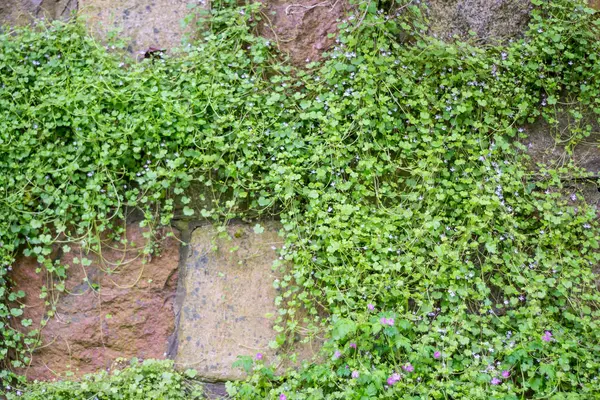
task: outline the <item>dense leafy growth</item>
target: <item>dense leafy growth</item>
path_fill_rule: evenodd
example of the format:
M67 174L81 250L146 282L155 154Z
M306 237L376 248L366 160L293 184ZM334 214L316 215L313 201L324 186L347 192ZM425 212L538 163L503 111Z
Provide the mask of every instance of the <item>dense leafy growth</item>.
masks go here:
M103 241L121 234L123 221L132 210L141 210L151 231L178 218L206 218L222 224L233 218L281 217L286 244L276 265L285 275L274 283L280 290L276 346L292 349L299 332L327 333L324 360L276 378L268 360L240 360L255 371L246 382L228 385L230 393L240 399L421 399L516 399L520 398L585 399L600 397L600 316L597 277L599 228L595 208L586 204L575 183L593 177L566 159L555 165L534 165L526 154L530 124L541 118L558 127L558 115L566 113L573 123L564 141L567 151L596 132L600 106L599 19L582 1L536 0L528 33L504 46L477 47L459 40L451 45L426 35L420 5L360 3L355 15L342 22L336 46L322 64L310 63L300 70L278 62L274 44L252 33L261 16L256 5L215 4L203 38L177 56L124 65L117 56L86 36L79 24L54 24L0 35L0 283L1 357L6 360L0 378L6 382L19 378L11 371L27 365L37 332L26 336L16 326L32 324L20 319L19 294L10 292L9 269L18 254L37 256L43 271L59 281L69 272L50 257L52 246L82 241L91 251L100 252Z
M147 400L191 400L204 398L201 386L192 380L196 373L193 369L183 374L173 370L173 361L145 360L141 363L134 359L128 367L122 370L116 370L109 374L104 371L91 375L86 376L78 382L62 381L50 384L42 383L31 384L26 390L21 391L17 389L13 390L11 398L15 398L27 400Z

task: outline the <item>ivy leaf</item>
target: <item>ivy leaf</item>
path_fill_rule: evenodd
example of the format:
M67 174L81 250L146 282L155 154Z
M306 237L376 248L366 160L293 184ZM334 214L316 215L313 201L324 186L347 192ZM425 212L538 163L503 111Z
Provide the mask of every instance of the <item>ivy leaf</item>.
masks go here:
M271 202L267 199L263 197L261 197L258 199L258 203L261 207L265 207L269 205L270 203Z
M555 377L555 369L552 365L548 364L542 364L539 369L540 373L544 374L545 375L550 379L553 380Z
M316 199L319 198L319 192L315 190L312 190L308 192L308 197L312 199Z
M239 368L243 369L246 373L250 372L252 368L253 362L252 358L248 356L238 356L237 361L236 361L231 365L235 368Z
M355 332L357 327L355 322L347 318L343 318L336 321L333 327L332 332L332 338L335 340L340 340Z
M10 313L11 311L12 316L17 317L21 316L23 314L23 310L19 308L11 308Z
M198 372L194 369L188 369L185 371L185 375L189 378L195 378L198 374Z
M195 213L194 209L191 208L187 206L185 206L183 210L183 214L186 216L193 216Z

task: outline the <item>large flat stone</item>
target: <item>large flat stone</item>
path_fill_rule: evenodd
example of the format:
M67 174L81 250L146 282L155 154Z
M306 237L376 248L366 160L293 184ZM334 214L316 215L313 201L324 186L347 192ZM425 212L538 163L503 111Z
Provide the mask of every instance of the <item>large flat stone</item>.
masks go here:
M79 13L87 18L88 24L93 33L100 37L104 37L110 30L121 29L120 37L130 37L128 50L138 55L151 47L167 50L174 47L179 47L186 30L181 24L183 20L190 12L188 5L194 4L199 6L200 1L188 0L79 0Z
M176 363L180 368L195 368L203 380L215 381L231 380L243 378L245 373L232 367L238 355L254 356L258 353L262 353L267 364L277 360L277 353L268 346L275 338L276 334L273 328L273 317L277 311L274 301L278 294L272 285L276 276L271 267L277 256L275 249L284 243L277 233L279 224L263 222L264 232L260 234L254 233L253 224L231 224L226 230L231 238L219 238L215 229L208 226L196 229L191 236L184 275L180 280L181 301L177 336L178 340ZM305 348L302 352L306 359L313 354Z
M77 9L77 0L0 0L0 24L17 25L30 23L33 18L64 19L68 18L73 11Z
M118 358L166 358L170 336L174 330L174 316L173 305L176 293L179 258L179 241L174 238L167 238L163 243L164 250L161 255L145 263L138 250L146 243L141 227L131 224L127 230L127 246L120 243L106 243L101 257L83 252L79 246L71 245L72 251L60 256L60 262L69 266L68 278L64 284L65 290L61 292L53 287L51 278L45 272L36 274L37 262L32 258L23 258L13 266L12 278L17 284L16 290L23 290L26 294L23 318L33 320L32 329L38 328L43 320L46 324L41 331L41 347L33 351L31 364L24 372L29 379L47 380L68 377L71 373L77 377L111 367ZM49 307L45 303L50 300L56 304L56 311L53 317L48 316ZM84 257L92 261L90 265L83 265L74 259ZM49 288L48 297L40 297L44 285Z
M584 117L581 121L575 120L569 112L561 112L556 115L557 124L551 125L542 119L526 127L528 137L521 142L527 146L527 152L530 157L529 167L532 171L539 172L540 168L558 169L571 164L588 172L593 176L588 179L582 179L566 176L562 177L564 187L562 191L565 200L576 206L580 200L572 198L573 194L579 193L587 203L600 210L600 189L597 183L597 178L600 174L600 132L600 127L597 117L589 112L583 113ZM575 145L567 146L575 130L587 126L591 127L591 134L587 137L578 141Z
M512 38L520 36L526 31L532 6L530 0L426 0L430 22L431 33L442 39L449 39L455 36L466 38L470 37L470 32L474 32L478 41L489 43L503 42Z
M521 142L528 147L528 153L531 157L533 170L540 164L553 168L557 168L572 162L575 166L580 167L596 175L600 174L600 132L600 125L596 116L591 113L584 114L585 118L581 121L575 121L567 111L557 115L558 124L553 127L542 119L527 127L528 138ZM566 144L574 133L572 129L587 126L592 126L592 132L589 137L579 141L573 148L567 151Z
M321 58L322 52L328 50L336 40L329 36L337 33L337 26L349 10L348 0L332 0L328 2L320 0L300 0L292 2L285 0L260 0L265 6L265 17L259 26L260 33L267 38L284 53L289 55L292 62L302 65L308 61L315 61Z

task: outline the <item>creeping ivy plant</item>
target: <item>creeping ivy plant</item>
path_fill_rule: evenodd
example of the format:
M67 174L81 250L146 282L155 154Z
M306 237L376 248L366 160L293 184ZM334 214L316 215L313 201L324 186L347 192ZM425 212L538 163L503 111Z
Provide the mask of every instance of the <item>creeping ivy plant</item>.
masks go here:
M54 23L0 33L0 380L9 398L32 396L57 384L26 386L22 375L38 342L37 321L23 319L22 292L14 292L10 276L17 256L36 257L41 271L60 283L70 271L51 255L56 247L76 243L98 253L105 241L121 237L128 214L138 211L149 234L179 218L203 218L223 225L233 218L250 219L256 233L263 232L259 219L278 215L286 242L274 267L280 270L276 346L294 356L298 339L326 338L319 358L282 374L266 356L243 357L238 364L250 372L247 381L227 384L231 397L243 399L600 399L599 227L596 208L585 202L581 182L595 183L597 176L572 162L571 151L582 144L597 146L600 110L600 17L581 0L534 0L528 32L504 45L477 46L468 41L443 42L427 35L425 6L415 1L362 1L339 27L339 34L323 61L296 67L281 61L278 45L255 34L257 23L269 23L259 5L217 0L206 18L198 18L200 37L175 55L126 64L114 47L98 45L78 23ZM565 151L555 162L543 164L530 158L530 132L541 120ZM41 292L61 290L60 284Z

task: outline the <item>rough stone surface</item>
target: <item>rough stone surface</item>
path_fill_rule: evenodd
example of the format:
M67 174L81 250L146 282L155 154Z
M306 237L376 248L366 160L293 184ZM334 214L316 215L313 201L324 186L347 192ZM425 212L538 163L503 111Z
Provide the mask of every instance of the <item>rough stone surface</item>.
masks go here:
M56 300L56 314L41 331L42 347L34 352L31 365L25 372L29 379L47 380L64 376L68 370L78 376L107 368L118 358L164 358L168 347L168 340L174 329L174 319L173 304L176 291L179 256L179 246L176 238L165 239L163 253L144 265L136 250L145 243L141 228L131 225L126 233L130 243L126 250L122 244L108 243L103 253L103 261L91 254L83 256L93 261L88 267L73 263L75 257L82 257L79 248L72 246L72 251L62 256L60 261L69 265L68 278L65 284L65 292L51 291L48 297ZM40 296L42 284L51 287L46 275L34 273L37 266L35 259L25 258L14 266L13 279L26 294L24 317L33 320L32 328L39 326L41 320L47 316L47 308ZM99 290L92 289L93 284L99 284ZM110 267L114 272L110 274L106 272Z
M540 166L546 166L552 168L558 168L571 162L576 166L580 167L593 174L596 178L584 179L571 179L567 178L563 180L564 187L562 191L565 200L576 206L579 201L571 198L571 193L578 193L583 196L584 201L595 207L600 219L600 189L597 178L600 174L600 126L597 117L590 113L586 113L583 121L575 122L569 112L564 112L557 115L558 125L552 127L542 119L531 125L526 127L528 138L522 142L527 146L528 154L531 158L530 168L534 171L539 170ZM587 125L592 126L592 132L590 136L581 141L568 152L565 145L572 134L573 128Z
M565 144L568 139L571 135L571 129L577 125L568 112L564 112L558 116L559 125L554 127L541 120L527 127L528 138L523 143L527 145L529 154L535 169L535 165L540 163L555 167L566 164L571 161L577 166L581 167L597 175L600 175L600 126L596 117L591 114L582 122L578 124L584 126L589 124L593 127L591 135L583 140L575 146L570 154L566 151Z
M306 63L307 59L313 61L319 59L323 51L327 50L334 42L334 38L329 38L328 35L337 32L337 26L340 19L344 17L348 9L348 0L332 0L328 1L314 0L300 0L296 2L281 0L263 0L266 6L264 14L265 18L260 25L260 31L262 35L272 40L279 48L283 52L289 55L292 62L299 64Z
M207 382L203 384L203 393L205 397L209 400L226 399L230 398L227 393L225 385L223 382L211 383Z
M0 0L0 24L6 23L10 25L19 24L23 24L31 22L32 18L64 19L68 18L73 11L77 9L77 0Z
M188 5L192 4L196 5L201 4L196 0L43 0L0 0L0 24L16 25L30 23L33 18L66 19L75 11L86 19L92 33L101 38L105 37L110 31L119 31L120 36L128 38L128 50L137 56L143 53L151 47L167 50L171 48L180 46L183 36L188 32L182 25L182 21L190 12Z
M442 39L448 39L456 35L460 37L469 37L469 31L475 32L479 40L488 43L501 42L511 38L519 36L526 30L532 5L530 0L428 0L430 25L431 32Z
M128 50L137 55L144 52L151 47L167 50L181 45L181 41L186 31L182 26L182 21L189 13L188 4L198 4L198 1L188 0L79 0L79 13L88 19L88 24L93 32L101 37L105 36L110 30L122 29L120 36L130 37Z
M128 50L138 56L150 48L168 49L179 46L183 37L188 31L180 24L189 13L188 5L209 5L210 1L186 0L0 0L0 21L10 24L30 22L32 17L67 18L74 9L87 19L92 32L103 38L112 30L121 30L121 36L130 38ZM260 0L266 5L259 28L261 33L269 39L296 64L302 64L309 60L319 59L324 51L332 45L334 39L327 36L336 32L338 23L349 11L349 0L299 0L295 2L284 0ZM465 37L471 31L476 32L478 38L487 43L500 41L520 35L526 28L531 7L530 0L427 0L429 8L430 27L432 32L442 38L448 38L454 35ZM591 0L591 5L599 8L600 0Z
M271 267L277 256L273 247L282 246L282 239L277 235L278 225L274 223L261 223L266 228L262 234L254 233L252 225L238 223L228 226L229 239L218 238L213 227L202 227L195 230L191 237L183 280L180 279L179 319L177 336L178 342L176 365L182 368L196 368L201 378L210 381L219 381L243 378L243 371L231 367L239 355L255 356L260 351L267 363L276 362L277 353L268 346L275 338L272 315L276 314L274 300L278 293L273 287L274 274ZM312 346L302 346L300 358L307 359L314 354ZM314 344L314 351L319 347Z

